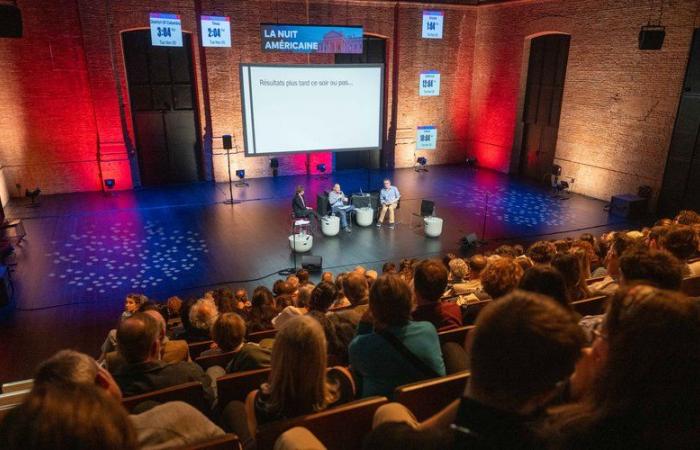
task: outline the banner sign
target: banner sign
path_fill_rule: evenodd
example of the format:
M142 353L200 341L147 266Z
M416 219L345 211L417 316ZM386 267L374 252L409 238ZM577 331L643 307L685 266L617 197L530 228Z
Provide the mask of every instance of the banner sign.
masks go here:
M443 35L443 29L444 11L437 11L423 10L422 38L431 39L442 39Z
M437 128L434 126L417 126L416 149L419 150L432 150L436 148L437 138Z
M231 40L230 21L229 17L209 16L201 16L202 44L205 47L231 47Z
M419 96L439 96L440 90L440 75L439 71L436 71L424 71L420 73L419 88Z
M261 35L262 51L267 52L319 53L350 53L361 54L363 50L363 26L326 26L283 24L261 24Z
M160 46L183 47L182 32L180 16L176 14L162 13L150 13L150 27L152 43L153 46Z

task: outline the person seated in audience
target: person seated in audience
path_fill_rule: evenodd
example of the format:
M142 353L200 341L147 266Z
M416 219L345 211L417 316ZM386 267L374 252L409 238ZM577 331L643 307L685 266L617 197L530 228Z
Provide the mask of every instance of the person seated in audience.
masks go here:
M390 261L385 263L384 263L382 267L382 275L389 274L397 274L397 269L396 264Z
M495 249L494 254L503 257L515 258L516 256L515 250L512 246L508 245L501 245Z
M572 313L574 312L569 299L566 282L563 275L555 268L551 266L541 265L537 265L524 272L524 274L519 284L518 288L525 291L544 295L554 300Z
M366 276L357 272L352 272L345 277L342 282L343 288L343 292L349 304L347 309L333 313L338 314L356 325L360 320L362 316L368 309L369 295L369 285Z
M245 318L247 318L248 313L250 309L251 303L248 297L248 293L245 289L239 288L234 291L233 307L234 305L233 312L238 314Z
M302 287L308 285L314 286L313 285L313 284L310 280L310 275L308 270L303 268L298 270L296 274L297 278L299 281L299 286Z
M611 295L619 288L619 258L624 252L628 248L635 244L635 241L628 237L622 232L617 232L611 236L609 249L604 259L604 263L606 270L606 275L604 279L598 282L592 283L588 287L592 295Z
M363 316L358 326L356 335L349 347L349 361L353 371L362 386L361 396L366 397L376 395L391 396L396 387L407 383L446 375L445 366L436 329L432 324L425 322L412 322L410 316L413 302L410 287L400 277L393 275L383 275L374 283L369 296L369 308Z
M415 264L417 263L417 259L405 258L400 261L398 274L405 282L410 283L412 282Z
M678 291L681 289L683 277L683 264L671 254L663 250L656 250L641 246L633 246L624 252L618 263L619 279L620 286L627 288L638 284L649 285L662 289ZM589 343L593 341L596 332L602 324L604 319L604 315L586 316L581 320L580 325L586 333Z
M183 340L173 340L169 339L166 333L166 323L164 318L157 308L154 303L150 302L141 306L146 310L142 313L149 315L158 323L159 331L159 336L161 352L160 359L167 363L174 363L190 360L189 349L187 342ZM111 371L116 371L118 368L126 363L116 350L105 355L105 367Z
M329 360L335 364L344 365L348 365L348 347L355 335L356 325L342 315L336 314L326 314L337 295L337 289L333 283L322 282L315 286L311 294L308 315L318 321L323 327L328 347L327 352Z
M537 427L549 402L564 388L583 352L584 336L570 313L548 297L522 291L516 291L486 307L479 315L469 343L471 375L463 397L455 401L425 422L419 423L407 408L395 403L382 406L375 414L374 425L376 431L382 424L402 422L421 432L449 431L452 442L441 447L447 449L531 449L544 448L544 444L537 431Z
M478 254L471 256L467 261L469 268L469 276L470 280L480 280L481 273L485 268L488 262L487 258L484 255Z
M552 241L556 249L557 253L567 253L569 252L571 248L572 242L570 239L562 239L558 240Z
M262 286L258 286L253 292L251 303L251 307L247 323L248 333L257 332L273 329L272 319L277 315L277 310L275 300L271 291L266 287Z
M432 323L438 331L444 331L462 326L462 319L460 307L455 301L440 301L447 287L448 272L443 264L436 260L425 259L415 267L413 283L413 293L416 304L411 317L415 321L426 321Z
M211 324L215 318L211 319L215 305L213 300L205 299L189 299L184 302L180 312L182 326L182 330L176 330L172 335L177 339L181 339L185 340L189 343L201 342L210 340L209 327L201 326L203 321L211 320ZM200 300L202 300L198 308L200 312L195 312L196 315L203 319L196 323L200 326L195 326L192 322L192 318L191 311Z
M343 282L344 278L349 274L345 272L341 272L336 276L334 281L337 291L337 295L336 299L333 304L330 308L331 310L340 308L344 308L350 306L350 303L343 291Z
M369 285L370 288L372 284L378 278L378 274L376 270L370 269L365 271L365 276Z
M585 249L588 254L590 263L589 270L592 271L596 269L602 265L601 257L600 259L599 254L599 249L598 240L590 233L583 233L579 238L574 244L574 247L580 247Z
M569 253L559 253L553 258L551 265L559 271L565 279L568 302L572 302L591 297L591 294L586 284L586 278L582 277L581 261L573 254Z
M210 404L214 398L214 394L211 389L211 380L198 365L192 362L184 361L176 363L166 363L160 359L160 327L157 321L145 313L138 313L121 322L117 331L117 344L118 354L126 362L112 373L120 388L125 396L132 396L188 382L195 381L201 382L206 396Z
M619 291L610 301L602 328L598 331L592 348L587 350L572 378L571 391L579 401L553 410L551 419L544 428L552 449L673 449L695 449L700 441L700 376L700 311L697 304L680 293L660 290L649 286L641 285Z
M225 313L219 317L212 328L211 335L216 347L202 352L201 357L225 353L232 353L231 358L225 368L225 373L231 373L252 370L269 367L270 363L271 348L257 343L243 341L247 331L245 321L237 313ZM215 373L207 371L211 379L215 379L222 375L224 370Z
M698 255L698 236L691 226L679 225L670 228L666 234L661 239L660 244L662 248L668 251L685 264L684 265L683 273L685 277L700 275L700 261L689 264L688 260Z
M219 312L214 300L209 298L203 298L196 301L189 310L189 320L191 327L189 331L189 337L204 340L208 340L210 337L210 332L211 328L218 317Z
M284 309L287 306L293 305L298 292L298 278L293 275L289 275L286 280L278 280L273 286L273 290L276 308L280 310Z
M124 309L120 317L120 321L130 317L139 311L140 306L148 301L148 299L145 295L133 293L129 293L125 298ZM107 353L115 351L116 347L116 329L111 329L101 347L101 354L98 360L103 361Z
M497 299L509 293L517 287L523 275L523 270L519 264L514 260L510 258L496 258L488 262L487 266L481 273L481 282L483 290L475 293L480 300L489 299Z
M286 306L272 321L274 328L279 329L290 319L293 317L307 314L309 309L308 308L312 290L313 292L314 286L308 284L299 288L296 303L293 305Z
M549 241L537 241L531 245L528 249L526 254L534 264L550 264L555 255L557 251L555 244Z
M128 415L128 420L135 430L138 447L143 450L169 448L198 444L224 434L224 432L193 406L183 402L176 401L163 403L138 414ZM34 376L34 391L61 387L71 390L78 396L81 388L96 388L98 392L91 392L93 396L107 395L115 402L105 414L114 414L124 410L121 406L122 396L121 390L109 372L98 365L96 361L89 356L72 350L61 350L40 364ZM79 419L74 421L87 425L86 421L99 419L100 411L93 410L84 417L80 413L80 407L72 403L74 399L66 399L66 406L70 411L66 416ZM94 443L84 448L95 449L109 448L110 439L108 435L103 442ZM34 425L37 426L50 418L46 415ZM76 442L63 448L80 448ZM54 441L52 446L39 448L59 448ZM96 428L92 428L93 433L101 432ZM62 417L54 416L53 421ZM5 442L1 437L0 442Z
M323 410L352 400L356 394L352 377L348 370L342 367L327 368L326 342L323 330L317 321L307 315L292 318L277 334L272 354L270 379L258 389L248 394L244 407L238 402L231 402L226 408L224 415L228 417L239 416L237 420L230 419L230 423L240 424L233 430L244 442L254 435L257 428L264 424L280 420L289 419ZM240 420L241 413L247 420Z
M142 448L137 439L133 424L120 404L105 392L94 386L77 386L55 385L32 389L21 405L10 411L7 416L0 424L0 442L3 450L36 450L59 449L84 450L136 450Z
M175 325L180 324L180 311L184 302L177 296L173 296L168 298L166 303L168 312L168 329Z
M690 226L700 224L700 214L692 210L681 210L674 219L674 223L681 225L686 225Z

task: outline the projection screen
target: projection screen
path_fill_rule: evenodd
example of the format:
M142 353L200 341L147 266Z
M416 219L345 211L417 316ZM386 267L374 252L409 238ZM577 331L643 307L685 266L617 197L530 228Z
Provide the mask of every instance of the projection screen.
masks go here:
M380 64L335 65L284 65L240 64L241 98L246 156L282 154L300 152L366 150L377 150L381 148L383 131L383 89L384 66Z

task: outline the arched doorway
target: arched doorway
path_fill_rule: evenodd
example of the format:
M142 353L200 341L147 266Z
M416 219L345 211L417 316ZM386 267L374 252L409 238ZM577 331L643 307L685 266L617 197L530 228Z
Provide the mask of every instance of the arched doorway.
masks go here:
M533 38L530 42L530 51L522 119L523 125L522 144L518 171L520 175L540 182L550 173L554 161L569 50L570 36L563 34L548 34Z
M183 32L183 47L160 47L151 45L150 31L146 29L123 32L122 37L131 109L140 176L143 185L148 186L197 181L201 180L199 122L194 83L191 34Z

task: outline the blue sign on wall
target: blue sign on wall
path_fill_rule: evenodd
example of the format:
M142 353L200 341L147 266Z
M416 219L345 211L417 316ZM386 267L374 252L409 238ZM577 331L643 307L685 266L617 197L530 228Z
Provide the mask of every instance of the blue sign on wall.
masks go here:
M359 54L363 52L363 28L359 26L327 26L284 24L261 24L261 35L262 51L267 52L319 53L354 53Z

